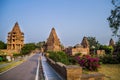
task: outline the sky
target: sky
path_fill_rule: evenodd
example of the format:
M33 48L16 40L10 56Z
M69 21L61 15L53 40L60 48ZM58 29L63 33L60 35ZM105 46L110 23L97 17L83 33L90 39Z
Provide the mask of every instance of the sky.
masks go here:
M113 38L115 41L116 39L116 38L112 36L112 32L110 28L109 29L109 24L107 20L107 17L109 17L111 9L113 8L113 5L111 4L111 0L0 0L0 40L7 42L7 38L8 32L10 32L12 29L15 23L18 22L19 25L22 32L24 32L25 36L25 43L36 42L42 41L46 41L49 35L52 28L53 27L54 27L59 38L62 44L66 46L73 46L76 44L81 43L82 40L84 36L88 37L88 36L92 37L96 37L96 38L99 42L99 43L108 45L110 39Z

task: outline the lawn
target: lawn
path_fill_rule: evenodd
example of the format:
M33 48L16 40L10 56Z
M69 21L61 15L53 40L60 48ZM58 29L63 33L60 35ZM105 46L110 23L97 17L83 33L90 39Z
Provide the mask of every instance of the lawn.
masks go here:
M120 80L120 64L105 64L101 65L101 66L98 71L100 73L105 74L105 80ZM90 72L83 70L83 73L87 74L89 73L92 74L97 72Z

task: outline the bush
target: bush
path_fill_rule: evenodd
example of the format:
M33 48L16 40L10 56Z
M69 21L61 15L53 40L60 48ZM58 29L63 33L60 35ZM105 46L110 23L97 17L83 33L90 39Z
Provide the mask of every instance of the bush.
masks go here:
M117 54L117 59L119 62L120 64L120 53Z
M0 57L0 62L4 60L2 59L4 58Z
M108 54L112 54L114 50L115 49L111 46L109 46L103 45L105 46L101 45L99 49L101 50L105 50L105 53Z
M66 54L66 53L61 51L57 52L50 51L48 52L49 54L49 58L50 58L56 62L60 62L64 64L69 65L76 64L76 59L75 61L74 57L71 57Z
M91 57L90 55L86 55L81 57L77 56L75 58L79 64L83 69L88 69L86 70L94 71L98 70L99 65L100 66L99 62L99 58L95 57Z
M1 61L7 61L6 56L7 55L0 55Z
M50 51L48 52L49 54L49 58L53 59L55 62L61 62L68 65L69 63L68 56L63 52L56 52Z
M18 53L14 53L13 56L15 57L22 56L24 54Z
M119 62L119 58L120 57L116 56L110 54L106 54L108 55L105 55L101 57L100 56L100 61L104 64L118 64Z

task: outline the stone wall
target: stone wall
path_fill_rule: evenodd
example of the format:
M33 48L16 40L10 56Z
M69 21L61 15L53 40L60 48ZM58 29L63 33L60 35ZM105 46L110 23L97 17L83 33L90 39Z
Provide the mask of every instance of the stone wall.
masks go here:
M48 61L49 65L51 65L54 70L65 80L104 80L104 75L99 73L93 74L82 74L82 68L80 66L74 65L68 65L68 66L63 64L59 62L54 62L52 59L48 58L47 58L47 63Z
M65 80L80 80L80 78L82 74L82 68L78 66L74 65L71 65L67 66L59 62L55 62L52 60L48 58L47 59L48 63L52 66L57 73Z

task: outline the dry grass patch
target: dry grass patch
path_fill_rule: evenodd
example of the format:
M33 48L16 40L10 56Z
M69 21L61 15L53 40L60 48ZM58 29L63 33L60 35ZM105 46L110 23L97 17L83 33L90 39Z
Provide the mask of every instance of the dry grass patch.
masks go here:
M101 65L101 66L97 72L93 71L94 72L83 70L83 74L94 74L98 72L104 74L105 76L105 80L120 80L120 64L105 64Z
M99 72L105 74L105 80L119 80L120 78L120 64L105 64L104 66L103 64L99 70Z

